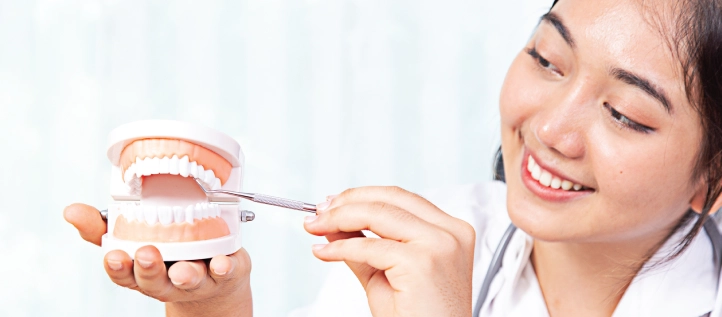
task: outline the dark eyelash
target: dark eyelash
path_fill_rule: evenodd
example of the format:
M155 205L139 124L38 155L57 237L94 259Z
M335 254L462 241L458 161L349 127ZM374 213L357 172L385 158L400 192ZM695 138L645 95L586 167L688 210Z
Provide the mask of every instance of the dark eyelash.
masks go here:
M625 128L628 128L638 132L645 133L655 132L655 129L648 127L633 121L615 109L605 102L604 106L610 113L613 119L620 124Z
M539 54L535 47L531 47L533 48L529 48L525 51L533 58L534 58L539 65L544 68L548 68L551 64L551 63Z

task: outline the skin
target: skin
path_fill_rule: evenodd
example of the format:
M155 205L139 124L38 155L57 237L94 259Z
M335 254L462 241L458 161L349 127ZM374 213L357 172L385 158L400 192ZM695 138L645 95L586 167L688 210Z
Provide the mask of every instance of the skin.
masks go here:
M639 1L629 0L588 1L564 0L552 10L566 26L573 41L571 46L552 23L543 20L526 48L534 48L543 59L535 58L525 50L518 55L509 70L501 94L502 144L508 188L508 210L513 223L535 238L532 261L551 316L608 316L612 314L624 291L642 264L660 244L694 201L698 203L706 187L700 180L691 179L703 133L698 116L686 98L678 60L671 55L666 42L644 13ZM531 191L522 181L520 168L526 153L532 153L538 161L592 189L588 194L563 202L544 200ZM665 93L673 108L667 112L661 102L638 88L615 78L609 71L614 68L621 68L644 77ZM619 116L615 119L608 106L635 122L655 129L646 134L628 127ZM665 7L666 1L646 1L647 6ZM594 285L582 289L577 285Z
M665 40L653 26L637 0L562 1L554 9L575 41L570 46L550 23L542 22L529 43L515 59L508 73L501 94L502 142L508 187L508 212L514 223L535 239L532 260L550 316L610 316L639 267L657 247L688 208L701 209L706 184L690 178L703 132L698 117L685 97L677 61L668 51ZM445 213L426 200L398 187L364 187L346 191L318 205L318 215L308 217L303 225L309 233L328 237L328 245L313 246L314 255L323 261L345 261L364 287L374 316L471 316L471 280L475 232L470 225ZM124 252L111 251L103 262L112 281L166 302L167 316L251 316L252 308L249 283L250 259L244 249L233 255L213 258L209 263L177 261L167 272L157 251L150 246L139 250L134 264ZM523 153L533 153L540 163L560 172L592 190L572 200L553 202L535 195L521 180ZM65 209L65 219L77 228L82 238L97 245L106 229L95 208L76 203ZM646 78L664 92L673 108L669 112L654 98L638 88L614 78L608 71L617 66ZM625 126L626 118L655 129L645 134ZM532 58L526 50L533 47L548 63ZM380 239L366 239L360 230L372 230ZM665 1L645 1L648 6L664 7ZM610 107L626 117L613 116ZM722 206L720 199L713 210Z

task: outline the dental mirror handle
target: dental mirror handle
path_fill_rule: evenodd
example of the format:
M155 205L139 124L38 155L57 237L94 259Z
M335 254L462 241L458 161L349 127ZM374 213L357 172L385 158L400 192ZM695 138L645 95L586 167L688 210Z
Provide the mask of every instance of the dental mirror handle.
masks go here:
M259 203L281 207L291 209L314 213L316 212L316 206L311 204L306 203L299 201L276 197L260 194L253 194L252 201Z

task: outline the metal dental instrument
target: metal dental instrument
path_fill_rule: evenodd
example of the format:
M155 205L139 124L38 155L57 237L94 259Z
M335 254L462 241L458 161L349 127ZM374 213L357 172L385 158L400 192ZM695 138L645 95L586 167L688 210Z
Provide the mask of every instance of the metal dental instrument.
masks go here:
M291 209L314 213L316 212L316 207L315 205L293 200L259 194L239 192L224 190L207 190L198 178L194 178L195 181L206 194L223 194L230 195L253 201L254 202L259 203Z

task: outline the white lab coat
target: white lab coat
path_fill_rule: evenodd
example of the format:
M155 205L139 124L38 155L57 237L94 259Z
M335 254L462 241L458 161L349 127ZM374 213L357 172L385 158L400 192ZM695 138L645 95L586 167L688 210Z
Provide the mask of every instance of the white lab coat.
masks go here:
M632 316L637 317L650 316L699 317L715 309L711 317L722 317L722 298L717 297L719 281L714 269L711 243L703 230L681 256L663 266L637 276L626 291L618 305L613 316ZM494 252L503 234L510 222L506 210L506 186L500 182L490 182L432 191L423 195L444 211L473 225L477 234L473 281L473 297L475 301ZM512 239L503 258L502 267L492 284L486 301L479 316L502 316L547 317L548 313L529 257L532 247L532 239L521 230L517 230ZM371 316L364 291L356 278L344 264L340 263L329 275L313 305L292 312L290 317L364 317ZM667 245L662 247L655 258L670 253Z

